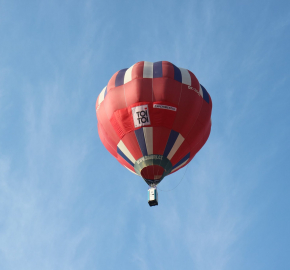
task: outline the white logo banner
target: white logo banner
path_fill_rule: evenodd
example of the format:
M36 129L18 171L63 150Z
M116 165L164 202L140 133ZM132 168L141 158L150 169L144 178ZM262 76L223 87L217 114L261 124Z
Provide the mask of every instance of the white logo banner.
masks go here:
M166 105L159 104L155 104L154 103L153 108L165 109L168 110L177 111L177 108L175 107L170 106Z
M149 125L151 124L150 119L148 108L148 105L140 105L142 106L137 106L132 108L132 112L135 128L137 127Z

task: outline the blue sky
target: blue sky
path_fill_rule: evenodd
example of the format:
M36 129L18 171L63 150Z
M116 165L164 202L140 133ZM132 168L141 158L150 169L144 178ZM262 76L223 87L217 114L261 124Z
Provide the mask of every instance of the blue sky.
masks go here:
M101 269L194 269L199 270L290 269L290 207L289 130L290 10L290 1L115 1L27 1L1 0L0 5L0 248L0 270L28 269L56 270ZM160 184L159 206L150 208L147 203L147 187L144 181L126 170L105 150L98 137L95 103L99 93L115 72L143 60L151 62L165 60L192 71L207 89L213 99L212 132L207 143L187 167L168 177ZM182 183L170 193L165 191L176 186L184 175Z

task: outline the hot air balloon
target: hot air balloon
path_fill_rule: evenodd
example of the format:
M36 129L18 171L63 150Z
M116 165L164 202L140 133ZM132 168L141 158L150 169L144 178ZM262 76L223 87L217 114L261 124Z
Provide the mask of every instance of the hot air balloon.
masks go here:
M98 122L98 133L103 144L110 153L128 170L142 177L149 186L148 195L148 201L150 206L158 204L157 186L164 177L175 172L188 164L207 141L211 128L211 122L212 100L206 89L201 85L193 73L186 69L178 67L167 61L151 62L141 61L127 69L123 69L117 72L112 76L107 85L98 96L96 104L96 111Z

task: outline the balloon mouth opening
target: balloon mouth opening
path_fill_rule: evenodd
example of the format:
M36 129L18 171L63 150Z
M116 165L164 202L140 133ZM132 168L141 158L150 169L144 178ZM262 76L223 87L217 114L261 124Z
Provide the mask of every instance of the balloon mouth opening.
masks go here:
M163 176L164 172L164 168L158 165L151 165L144 167L141 171L141 175L144 179L149 180L160 180Z
M171 162L167 158L167 157L160 155L153 155L155 154L151 155L144 156L139 159L135 162L134 167L136 174L141 176L149 186L156 185L160 183L165 176L169 174L172 170L172 166Z

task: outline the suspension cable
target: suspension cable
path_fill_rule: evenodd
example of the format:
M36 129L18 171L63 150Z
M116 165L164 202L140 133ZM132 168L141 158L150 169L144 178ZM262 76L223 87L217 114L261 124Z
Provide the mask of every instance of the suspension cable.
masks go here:
M182 181L183 180L188 168L188 163L185 170L185 171L181 179L175 187L171 189L167 190L163 190L158 187L158 190L165 192L168 192L173 190L179 186L179 185Z

